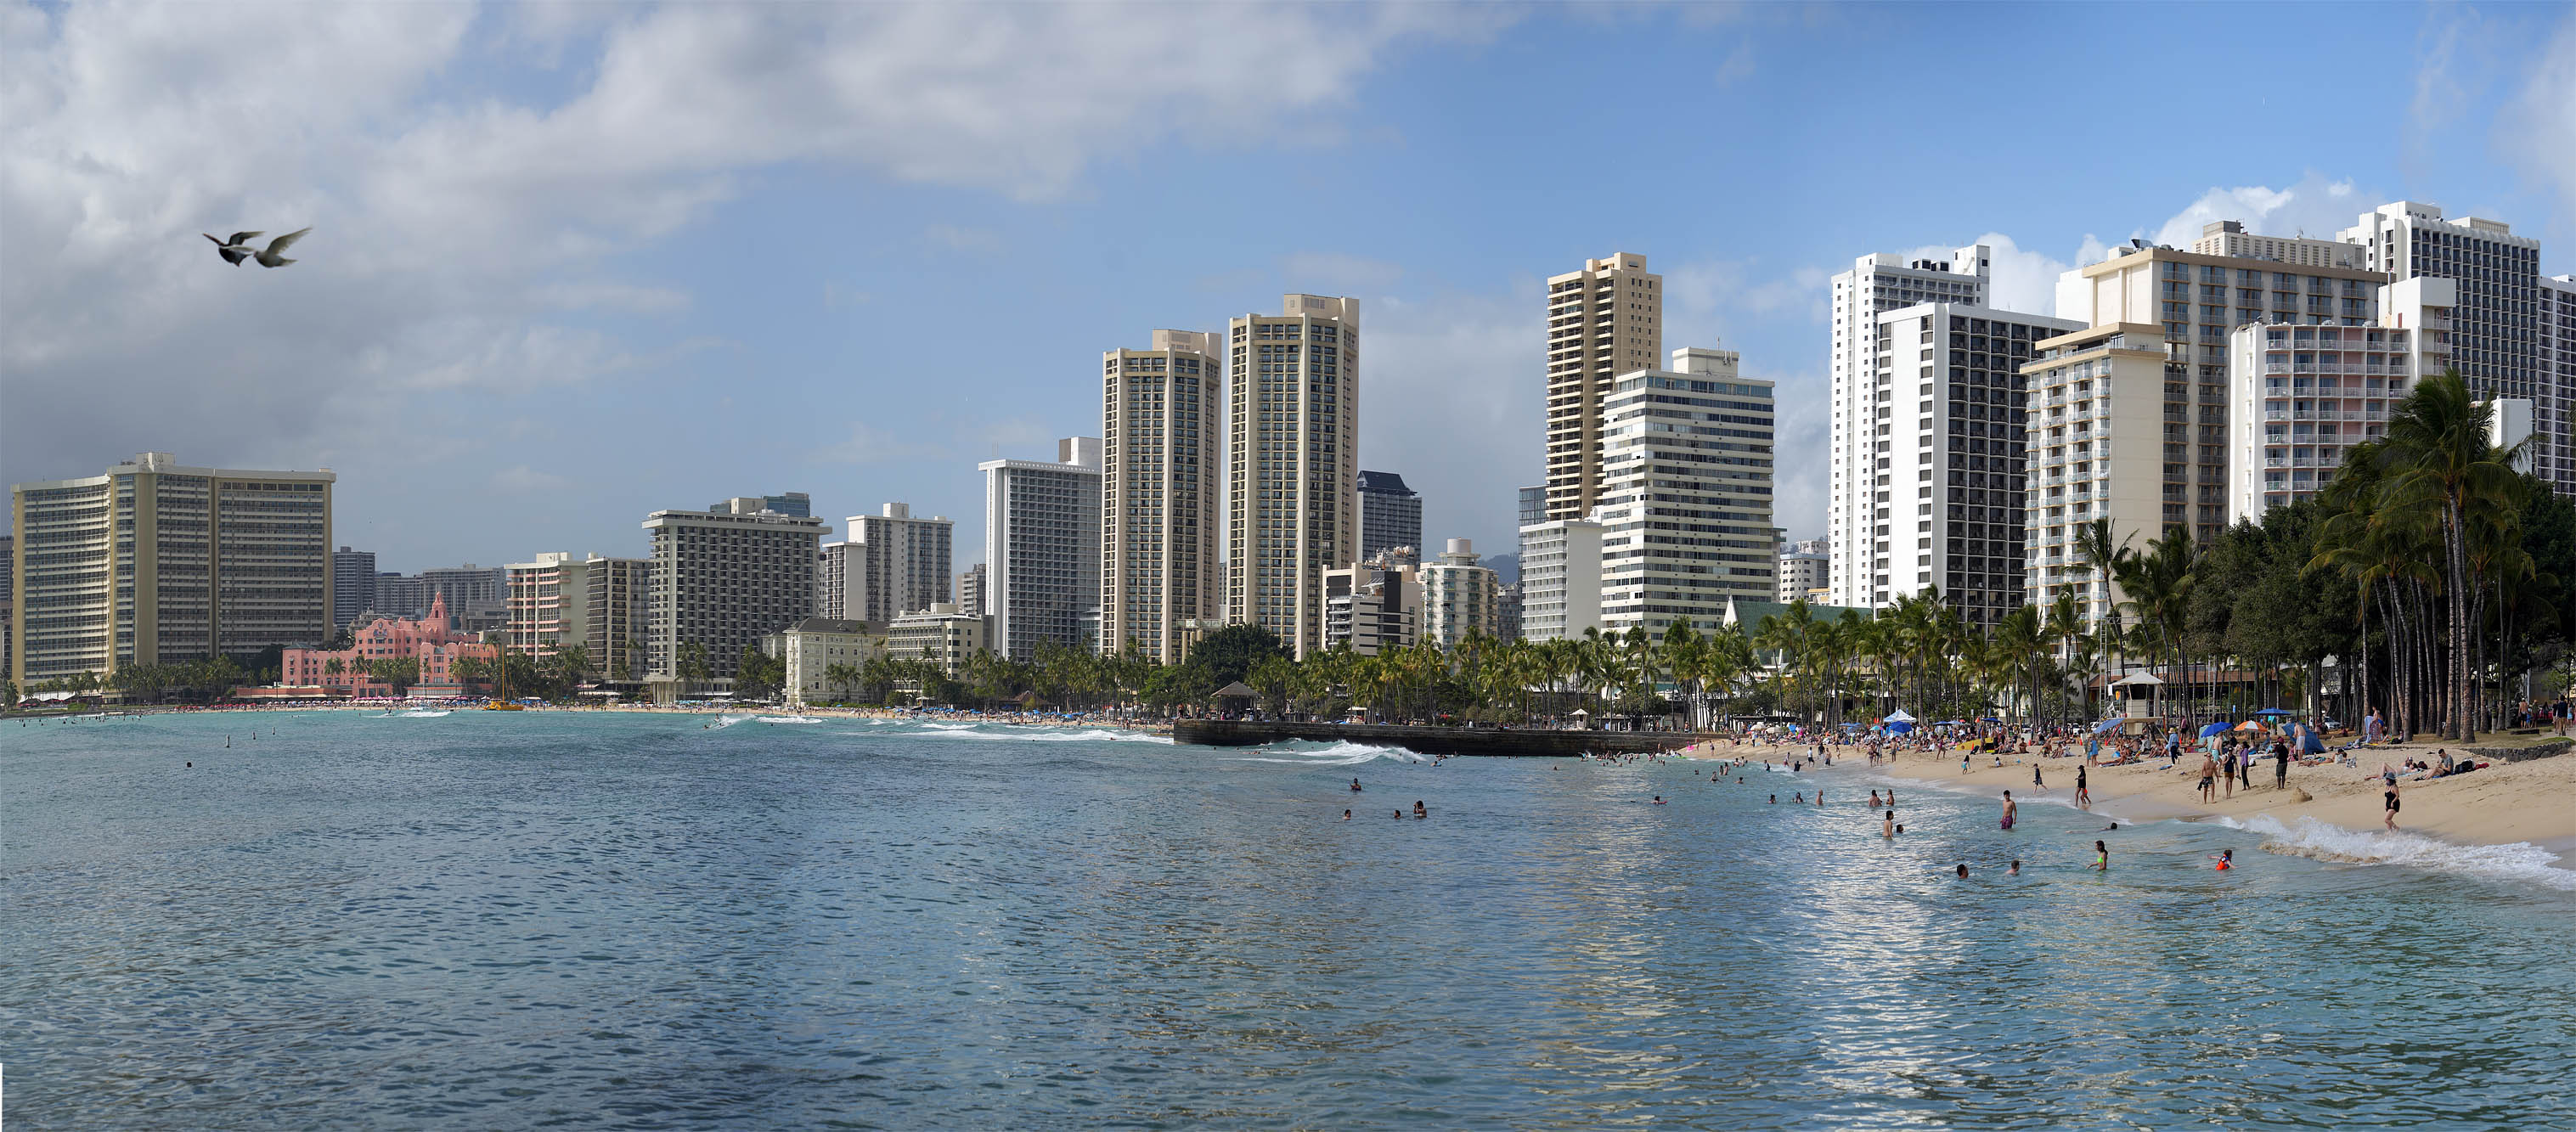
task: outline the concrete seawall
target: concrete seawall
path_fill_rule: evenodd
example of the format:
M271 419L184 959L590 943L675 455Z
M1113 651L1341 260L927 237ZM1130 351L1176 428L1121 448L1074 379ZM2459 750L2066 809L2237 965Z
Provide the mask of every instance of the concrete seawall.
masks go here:
M1237 748L1290 740L1357 743L1401 748L1426 755L1572 757L1589 753L1643 753L1676 750L1704 737L1685 732L1627 732L1364 725L1206 720L1182 720L1174 722L1174 743Z

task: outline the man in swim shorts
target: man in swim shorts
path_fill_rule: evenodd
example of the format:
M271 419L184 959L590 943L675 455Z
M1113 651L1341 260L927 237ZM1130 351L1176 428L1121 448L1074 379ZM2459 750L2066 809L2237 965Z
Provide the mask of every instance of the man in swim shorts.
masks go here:
M2001 819L2001 828L2008 831L2013 828L2017 815L2017 805L2008 790L2003 792L2003 807Z

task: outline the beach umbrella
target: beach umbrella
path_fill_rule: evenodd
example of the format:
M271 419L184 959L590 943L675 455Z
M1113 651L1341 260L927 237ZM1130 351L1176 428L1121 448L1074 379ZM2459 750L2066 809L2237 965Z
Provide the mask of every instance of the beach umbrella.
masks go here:
M2229 725L2222 722L2215 722L2204 726L2199 733L2199 737L2206 738L2223 733L2229 730Z
M2121 722L2117 717L2100 722L2094 726L2093 733L2097 735L2104 734L2116 729L2120 726Z
M1883 718L1886 723L1915 723L1916 718L1898 708Z
M2242 731L2261 731L2266 729L2264 723L2253 720L2247 720L2236 726L2233 730Z
M2274 708L2275 709L2265 709L2252 713L2258 716L2294 716L2300 713L2290 710Z

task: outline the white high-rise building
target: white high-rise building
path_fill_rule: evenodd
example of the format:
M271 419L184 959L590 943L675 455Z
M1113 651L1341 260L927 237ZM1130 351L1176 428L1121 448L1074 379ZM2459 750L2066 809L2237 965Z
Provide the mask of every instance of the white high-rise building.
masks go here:
M1447 652L1473 633L1496 635L1500 629L1500 581L1495 570L1481 565L1470 539L1448 538L1445 551L1419 568L1422 585L1422 612L1419 638Z
M1145 657L1170 665L1185 658L1184 624L1214 619L1221 609L1226 573L1220 568L1222 355L1213 333L1157 329L1148 350L1111 350L1102 355L1104 457L1099 648L1115 653L1133 642Z
M764 510L656 511L641 525L650 532L653 560L646 639L650 676L666 696L681 690L681 663L703 651L709 677L729 683L737 673L743 648L757 646L761 639L814 614L816 544L829 527L814 519ZM728 501L726 506L759 505L756 500Z
M2551 288L2540 273L2538 239L2514 234L2507 223L2475 217L2448 219L2437 205L2397 200L2359 217L2356 226L2338 232L2339 239L2364 249L2364 265L2398 279L2444 277L2457 281L2456 301L2448 331L2451 359L2476 397L2533 401L2533 472L2563 493L2576 493L2576 361L2560 310L2551 311L2575 288Z
M1865 607L1887 602L1895 570L1884 581L1875 567L1908 542L1899 481L1913 475L1912 435L1900 435L1896 418L1900 406L1891 375L1882 389L1879 314L1933 302L1978 308L1987 305L1991 249L1978 244L1957 249L1950 260L1906 260L1890 253L1858 257L1852 269L1832 278L1832 302L1830 492L1828 522L1831 598L1836 606Z
M1837 439L1837 449L1861 453L1858 461L1836 461L1832 558L1826 570L1835 605L1880 606L1938 585L1947 603L1975 624L1990 625L2024 602L2025 421L2022 367L2032 358L2034 342L2080 327L2071 321L1936 301L1877 312L1870 381L1853 383L1851 398L1861 408L1842 417L1850 431ZM1803 599L1807 587L1783 588L1778 600ZM1858 561L1842 559L1844 545Z
M2378 325L2366 327L2247 323L2231 334L2228 521L2259 521L2267 510L2313 495L2332 479L2349 446L2383 437L2392 411L2423 377L2441 374L2452 360L2448 333L2457 284L2447 277L2418 277L2381 287Z
M912 518L907 503L884 503L880 514L848 516L848 541L823 543L818 550L817 589L814 616L887 624L902 615L928 609L933 604L951 603L953 522L946 517Z
M1323 572L1356 561L1359 539L1356 493L1358 411L1356 298L1290 294L1280 316L1245 315L1230 320L1229 400L1231 424L1227 546L1227 619L1269 628L1300 657L1321 647L1324 606Z
M1704 628L1717 624L1730 598L1770 601L1776 592L1776 528L1772 522L1774 410L1772 382L1741 377L1734 351L1685 347L1673 351L1671 370L1645 370L1619 375L1602 404L1602 484L1599 502L1590 516L1604 526L1599 611L1605 632L1641 626L1658 635L1675 619L1686 617Z
M1537 641L1582 638L1588 629L1603 627L1602 610L1604 524L1584 518L1542 521L1522 528L1522 639Z
M1080 436L1059 441L1059 462L996 460L979 464L986 481L986 561L988 590L982 609L959 612L991 617L995 650L1014 660L1029 661L1043 642L1076 649L1097 644L1086 639L1092 612L1100 603L1102 515L1102 441Z
M1828 552L1791 549L1780 552L1778 560L1778 586L1776 600L1784 604L1808 598L1810 591L1830 587L1830 557Z

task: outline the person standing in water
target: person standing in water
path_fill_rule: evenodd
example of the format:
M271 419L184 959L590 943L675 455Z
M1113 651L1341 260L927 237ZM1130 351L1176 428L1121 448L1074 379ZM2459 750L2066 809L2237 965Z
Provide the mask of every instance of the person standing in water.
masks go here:
M1882 824L1882 839L1892 839L1896 830L1893 821L1894 810L1889 810L1885 812Z
M2013 828L2017 817L2017 805L2008 790L2003 792L2003 806L2000 825L2002 829L2008 831Z
M2108 856L2105 842L2097 839L2094 845L2096 852L2096 860L2090 867L2095 870L2107 872L2107 866Z

